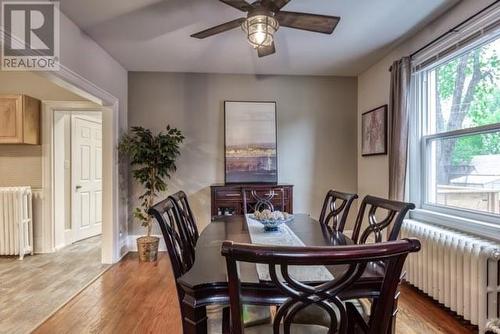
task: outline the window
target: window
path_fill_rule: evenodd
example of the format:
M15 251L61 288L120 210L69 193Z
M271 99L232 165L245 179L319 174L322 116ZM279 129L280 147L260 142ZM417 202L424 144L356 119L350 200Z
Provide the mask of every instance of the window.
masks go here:
M497 221L500 216L500 39L497 33L451 55L423 69L419 69L414 75L414 102L417 115L413 121L413 127L417 129L413 134L419 139L411 146L419 166L418 182L412 182L414 187L418 187L419 200L422 208L429 210L482 220L492 220Z

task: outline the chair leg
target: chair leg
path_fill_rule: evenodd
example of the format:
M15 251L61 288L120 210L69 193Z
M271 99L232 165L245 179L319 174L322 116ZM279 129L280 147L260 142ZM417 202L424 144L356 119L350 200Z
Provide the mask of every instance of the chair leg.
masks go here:
M222 311L222 334L230 334L230 307L224 307Z
M374 314L375 313L375 309L378 301L378 298L372 298L371 302L370 315L370 316Z

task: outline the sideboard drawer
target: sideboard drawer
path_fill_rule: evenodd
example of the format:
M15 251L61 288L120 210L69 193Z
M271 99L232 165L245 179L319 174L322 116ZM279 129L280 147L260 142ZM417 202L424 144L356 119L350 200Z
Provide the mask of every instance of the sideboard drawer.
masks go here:
M242 201L242 196L241 191L235 190L216 190L215 192L215 196L217 200L230 201L232 200L237 201Z

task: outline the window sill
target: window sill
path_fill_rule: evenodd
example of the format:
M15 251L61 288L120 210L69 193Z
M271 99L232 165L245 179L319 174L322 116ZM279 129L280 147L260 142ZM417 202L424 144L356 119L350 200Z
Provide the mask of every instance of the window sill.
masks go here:
M416 220L450 228L463 232L471 234L491 240L500 242L500 225L492 223L470 219L423 209L418 209L410 212L410 218Z

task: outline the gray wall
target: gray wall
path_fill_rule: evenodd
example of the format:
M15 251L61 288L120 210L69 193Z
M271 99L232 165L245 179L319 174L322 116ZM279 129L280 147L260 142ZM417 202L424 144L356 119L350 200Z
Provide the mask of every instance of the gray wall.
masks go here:
M129 99L128 122L129 126L139 125L158 130L169 124L182 130L186 138L177 166L178 170L170 181L168 194L183 188L188 194L200 228L204 228L210 221L210 184L224 181L224 139L223 100L276 101L278 118L278 152L279 182L295 184L294 212L308 213L317 218L326 191L333 187L346 191L357 191L357 150L356 141L357 79L350 77L262 76L136 72L129 72ZM141 189L131 180L129 197L133 206ZM145 231L136 222L130 222L129 234L141 234Z

